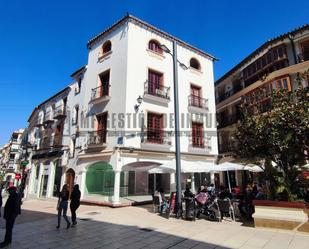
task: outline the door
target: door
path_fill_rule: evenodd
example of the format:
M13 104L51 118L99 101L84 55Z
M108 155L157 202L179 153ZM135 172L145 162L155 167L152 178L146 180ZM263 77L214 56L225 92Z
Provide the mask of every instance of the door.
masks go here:
M110 71L109 70L99 75L100 81L100 86L101 86L99 90L99 97L106 96L110 95L109 94L110 75Z
M57 197L60 191L61 185L62 169L61 167L56 166L55 175L54 185L53 190L53 196L56 197Z
M157 143L163 143L163 128L162 130L163 124L163 115L161 114L148 113L147 120L147 140L148 142Z
M148 75L148 93L154 95L158 95L158 93L157 89L162 90L163 88L163 74L158 72L152 71L154 70L149 70Z
M193 106L202 107L201 98L201 88L193 85L191 85L191 103Z
M107 123L107 113L103 113L105 114L99 115L97 116L97 120L98 124L97 129L97 137L98 143L106 143L106 139Z
M48 177L48 175L42 175L41 192L41 197L46 197L47 193Z
M203 124L201 123L197 123L193 122L192 125L192 146L195 147L204 147L204 139Z

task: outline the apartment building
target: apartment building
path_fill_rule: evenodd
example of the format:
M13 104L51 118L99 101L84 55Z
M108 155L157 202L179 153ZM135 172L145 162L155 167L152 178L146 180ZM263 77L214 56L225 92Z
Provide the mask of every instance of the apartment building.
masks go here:
M31 165L31 173L29 181L30 185L28 189L29 194L39 197L49 197L56 196L59 192L64 173L64 166L67 164L66 161L68 150L68 143L64 138L69 136L70 128L70 122L71 111L67 106L67 96L71 89L70 87L67 87L62 90L36 107L33 111L28 120L28 142L32 147L32 151L29 156L29 160Z
M15 174L19 172L20 168L19 169L19 164L21 159L22 153L22 144L24 129L20 129L13 132L8 143L3 146L0 150L0 165L2 173L3 179L4 181L16 183L15 176Z
M30 117L29 124L33 128L32 142L37 141L37 148L40 152L32 156L33 169L30 182L33 193L38 193L35 186L44 186L38 191L50 196L54 188L57 174L49 173L45 181L45 176L52 166L45 166L44 162L55 165L55 159L61 169L61 183L79 183L84 200L117 204L125 202L128 196L146 196L153 193L155 188L163 187L167 192L176 180L174 174L150 174L148 170L173 160L175 156L173 77L173 60L171 55L164 52L162 45L173 52L173 41L177 42L177 57L182 64L178 67L180 123L181 129L181 157L183 162L200 161L214 163L217 158L217 130L215 120L215 94L213 72L214 57L129 14L88 42L88 63L71 75L73 81L66 91L66 106L70 111L70 117L66 112L62 136L62 155L45 158L52 152L45 152L40 145L43 131L47 129L42 122L47 114L51 112L55 97L41 104ZM183 186L193 178L197 186L203 182L215 181L215 176L204 173L182 173ZM34 124L39 117L40 128ZM63 99L63 92L55 98ZM55 126L55 119L50 125Z
M309 25L307 24L292 31L281 35L266 42L215 82L216 94L216 105L218 124L219 152L224 155L229 155L234 145L233 140L233 134L236 128L236 124L240 118L240 105L243 103L249 104L260 103L264 111L270 110L270 97L273 91L281 89L287 89L290 91L298 87L297 78L297 73L302 72L309 69ZM303 80L302 85L308 87L308 81Z

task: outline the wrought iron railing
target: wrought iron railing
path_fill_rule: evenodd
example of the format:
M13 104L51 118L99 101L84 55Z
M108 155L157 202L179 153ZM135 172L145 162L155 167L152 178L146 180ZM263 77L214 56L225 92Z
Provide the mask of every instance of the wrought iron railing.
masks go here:
M51 147L52 143L52 139L49 135L48 137L44 137L40 140L40 144L39 149L49 149Z
M162 129L149 128L145 129L145 142L149 143L164 144L171 145L171 132L169 131L165 131Z
M155 96L167 99L170 99L170 87L167 87L153 82L147 81L144 84L144 92L145 94L149 94Z
M240 114L232 114L230 115L229 115L219 118L218 123L219 121L219 125L218 128L226 127L226 126L236 123L239 119L240 121Z
M188 98L189 106L192 106L204 109L207 109L208 107L208 100L204 98L202 98L199 96L193 95L189 95Z
M97 99L104 96L109 96L109 89L110 85L107 83L105 84L104 84L98 87L92 89L91 96L91 100Z
M88 145L97 145L104 144L106 143L107 131L108 130L96 130L98 131L89 132L88 141Z
M53 138L53 144L52 142L53 146L54 147L61 147L62 145L62 138L63 138L62 134L56 134L58 135L54 135Z
M189 145L190 143L191 147L198 148L203 148L207 147L205 146L206 142L205 144L205 139L203 135L198 136L194 134L190 134L192 135L189 138Z

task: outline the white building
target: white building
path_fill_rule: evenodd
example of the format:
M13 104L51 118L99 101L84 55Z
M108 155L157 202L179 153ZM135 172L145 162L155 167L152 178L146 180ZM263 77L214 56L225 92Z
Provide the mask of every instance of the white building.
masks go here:
M181 147L181 157L184 163L188 161L195 161L214 162L218 155L215 115L215 102L213 68L214 57L132 16L128 15L106 30L88 42L88 64L71 75L74 81L70 86L70 90L67 97L67 105L71 114L71 120L67 120L68 128L67 136L63 138L63 144L68 145L67 162L63 161L64 172L68 172L81 187L82 199L90 201L111 202L115 205L126 201L126 196L145 196L151 194L155 188L162 187L168 192L171 184L175 181L174 174L148 174L147 170L173 160L175 155L174 136L173 61L171 56L163 51L160 45L164 45L173 52L173 42L177 41L177 54L178 60L187 66L187 71L178 66L179 102L181 135L180 139ZM184 185L194 176L196 187L207 179L207 183L215 180L204 172L203 174L182 174ZM138 106L137 99L141 95L142 103Z
M22 153L22 138L24 131L23 129L20 129L13 132L10 139L8 143L3 146L0 150L0 165L4 180L4 181L9 182L16 183L15 176L15 174L19 172L20 169L19 166L20 161Z

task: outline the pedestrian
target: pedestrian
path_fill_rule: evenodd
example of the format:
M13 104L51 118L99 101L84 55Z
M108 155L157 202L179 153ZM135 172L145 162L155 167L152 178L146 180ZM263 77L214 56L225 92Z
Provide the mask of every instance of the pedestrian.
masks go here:
M80 205L80 201L81 193L79 189L79 185L77 183L73 188L73 190L71 194L71 200L70 207L72 218L71 216L72 222L72 227L76 225L77 224L76 219L76 211Z
M12 241L12 234L14 223L16 218L20 212L20 200L19 196L16 191L16 187L12 186L8 188L9 196L6 202L4 209L4 216L3 216L6 221L6 230L4 242L0 243L0 248L2 248L8 246Z
M67 229L69 229L71 225L67 216L68 203L69 197L69 192L67 184L65 184L62 189L59 195L58 204L57 203L58 217L58 224L56 228L58 229L60 228L61 216L62 214L63 216L63 217L67 223Z

